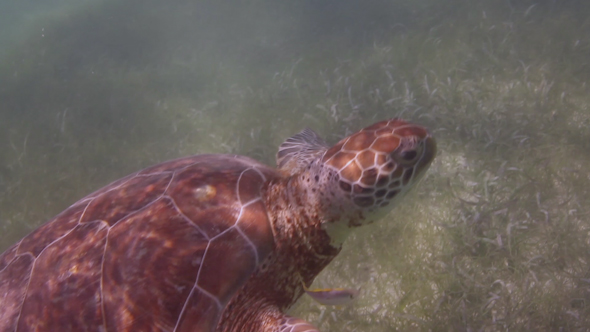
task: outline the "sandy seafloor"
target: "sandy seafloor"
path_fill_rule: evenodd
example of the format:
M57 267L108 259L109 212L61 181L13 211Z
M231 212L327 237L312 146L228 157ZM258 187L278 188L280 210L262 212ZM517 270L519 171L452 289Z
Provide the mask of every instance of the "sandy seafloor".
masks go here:
M284 139L308 126L331 141L378 120L399 116L429 127L438 140L439 154L424 181L385 220L358 230L349 238L340 256L320 275L313 286L362 287L360 299L344 308L324 307L304 297L291 312L316 324L323 331L590 331L590 1L434 1L270 1L154 1L150 0L74 1L0 1L0 251L84 195L137 169L172 158L199 153L239 153L273 165L276 148Z

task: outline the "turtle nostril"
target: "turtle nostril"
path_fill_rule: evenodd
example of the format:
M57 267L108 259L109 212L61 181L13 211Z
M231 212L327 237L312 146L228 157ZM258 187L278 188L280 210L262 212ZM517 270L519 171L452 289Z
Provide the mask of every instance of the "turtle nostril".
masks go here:
M401 156L404 160L409 161L413 161L416 157L417 155L417 151L415 150L409 150L401 152Z

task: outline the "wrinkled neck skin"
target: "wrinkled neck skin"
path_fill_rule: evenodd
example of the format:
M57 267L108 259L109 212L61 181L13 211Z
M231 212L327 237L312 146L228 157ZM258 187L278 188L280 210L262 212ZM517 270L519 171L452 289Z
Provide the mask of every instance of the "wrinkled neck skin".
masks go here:
M271 185L269 188L276 189L274 193L268 195L268 203L267 208L273 222L273 229L275 233L275 239L292 237L295 233L299 235L294 242L309 243L318 250L326 246L340 250L342 244L349 234L352 228L365 223L366 219L362 210L356 208L338 187L338 176L336 171L325 166L317 160L313 162L303 172ZM325 235L320 242L314 242L314 232L319 232Z
M328 201L333 199L337 191L323 186L322 181L330 177L325 170L314 169L311 166L299 174L269 183L265 192L267 210L274 232L275 249L260 265L254 274L234 298L230 302L220 321L224 323L216 331L272 331L276 322L275 317L291 307L304 292L302 282L308 285L312 283L314 279L332 260L341 251L341 242L346 236L348 226L335 228L326 226L336 223L339 218L338 211L347 211L346 205L331 207L328 212L325 207L342 200L331 201L327 206ZM339 238L336 242L329 235L338 234Z
M297 177L297 181L300 185L301 192L305 192L305 205L300 205L304 214L315 216L314 225L319 227L326 232L329 237L331 247L340 248L352 229L361 225L367 223L367 211L360 209L351 201L350 197L346 197L343 191L340 189L338 184L339 176L336 170L326 166L318 160L310 164L308 168Z

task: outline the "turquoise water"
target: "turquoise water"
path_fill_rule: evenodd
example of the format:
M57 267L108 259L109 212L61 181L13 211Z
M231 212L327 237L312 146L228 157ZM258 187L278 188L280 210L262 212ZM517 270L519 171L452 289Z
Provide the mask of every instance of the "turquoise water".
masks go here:
M349 239L341 255L318 278L314 287L363 287L359 300L343 308L324 307L304 298L292 311L317 325L323 331L476 331L517 330L576 331L590 329L589 187L590 151L590 3L579 1L299 1L279 3L275 1L117 1L55 2L38 5L0 4L0 208L0 251L87 193L144 166L180 156L210 152L245 154L272 165L276 149L283 139L309 126L331 141L378 120L398 116L429 126L438 140L439 155L425 179L386 220L359 230Z

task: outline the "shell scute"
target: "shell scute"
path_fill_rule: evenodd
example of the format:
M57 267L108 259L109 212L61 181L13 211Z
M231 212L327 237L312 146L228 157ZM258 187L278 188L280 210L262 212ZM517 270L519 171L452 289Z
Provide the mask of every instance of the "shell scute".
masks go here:
M240 273L243 271L253 271L256 266L256 258L257 253L247 238L242 235L236 228L232 228L212 240L204 256L197 286L215 297L223 306L227 303L231 297L244 282L249 278L249 274ZM221 276L223 276L223 281L219 281Z
M183 319L179 321L175 329L173 328L166 330L170 331L174 330L178 332L207 332L214 331L221 314L221 309L217 300L197 288L194 291L186 301L183 314Z
M30 255L21 255L10 260L10 264L5 266L0 272L0 303L5 304L16 303L21 304L26 295L26 291L34 261L34 257ZM0 311L0 327L4 328L4 331L15 331L18 318L20 312L21 306L5 306ZM3 322L8 325L2 325Z
M53 221L44 224L22 239L18 248L17 254L29 253L35 257L36 257L49 245L77 226L81 216L82 216L87 205L85 204L76 204L60 214Z
M236 224L239 218L245 220L240 216L245 210L245 205L254 203L261 198L261 188L266 178L278 175L269 169L258 170L250 166L236 171L235 158L228 160L233 162L214 165L205 162L193 165L179 172L167 191L180 211L189 218L206 234L208 238L212 238L225 231ZM245 218L248 222L255 223L265 239L264 243L269 242L270 226L265 213L258 213ZM264 211L263 205L255 205L257 209ZM214 170L215 176L210 175Z
M195 223L208 240L217 236L235 226L240 211L237 203L236 206L230 208L226 207L211 207L204 211L199 211L199 213L193 215L191 219L198 220ZM207 220L207 222L199 222L203 220Z
M152 204L151 208L132 215L122 220L110 230L104 257L102 291L107 330L124 330L148 331L154 326L174 326L183 309L184 301L178 300L188 298L195 283L208 242L207 238L189 221L179 214L171 200L163 198ZM144 314L151 311L151 315Z
M167 187L172 177L172 173L159 173L148 175L135 176L118 186L92 199L80 221L80 223L97 220L104 220L111 226L130 213L144 207L162 196ZM117 202L114 206L113 202Z
M203 232L207 239L211 239L235 225L239 212L239 205L236 195L236 187L237 175L231 172L220 170L214 178L206 170L197 165L184 170L177 174L168 191L178 210Z
M237 182L237 192L238 198L241 204L245 204L261 198L260 193L260 189L261 185L264 181L264 177L254 169L248 169L243 171L239 178Z
M229 202L236 202L236 187L237 175L235 171L223 167L219 167L212 177L215 167L201 164L197 164L187 168L177 173L173 181L168 188L168 195L173 198L180 210L187 215L193 215L208 208L225 206Z
M97 221L78 225L64 236L50 245L39 255L35 261L34 269L30 272L30 280L28 286L28 292L22 306L22 311L19 321L18 330L25 331L55 331L59 330L84 331L89 327L102 325L102 318L100 308L100 281L101 259L106 239L107 229L104 222ZM63 312L76 312L76 315L63 316ZM52 271L52 278L48 278L47 271ZM62 259L63 255L69 256L68 259Z
M261 223L257 221L267 219L267 215L262 201L257 201L243 208L237 225L252 244L256 250L258 262L269 253L272 249L274 242L267 240L274 238L270 224Z

